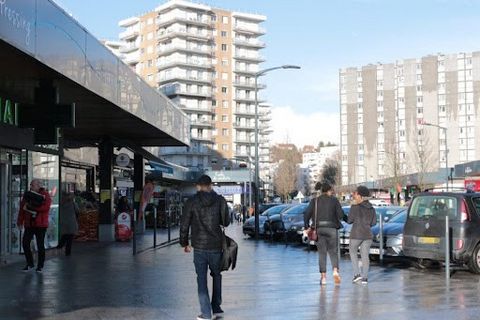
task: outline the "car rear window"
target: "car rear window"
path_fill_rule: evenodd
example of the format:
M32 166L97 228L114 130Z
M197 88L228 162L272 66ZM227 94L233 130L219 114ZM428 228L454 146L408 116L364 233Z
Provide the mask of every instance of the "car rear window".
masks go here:
M439 195L437 196L420 196L415 198L412 203L409 215L409 217L414 218L427 218L434 217L439 219L443 218L448 214L449 218L452 219L458 218L457 201L456 197L451 197Z

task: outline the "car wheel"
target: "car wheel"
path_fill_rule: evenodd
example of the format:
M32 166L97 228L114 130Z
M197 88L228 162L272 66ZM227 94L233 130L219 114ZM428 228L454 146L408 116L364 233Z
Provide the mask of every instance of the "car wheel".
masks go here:
M428 259L419 258L417 259L412 260L412 262L415 268L423 270L426 269L430 268L435 265L433 261Z
M480 274L480 244L477 244L477 245L474 250L472 255L470 258L468 265L470 271L477 274Z
M379 255L369 255L369 257L370 261L374 262L378 262L380 259Z

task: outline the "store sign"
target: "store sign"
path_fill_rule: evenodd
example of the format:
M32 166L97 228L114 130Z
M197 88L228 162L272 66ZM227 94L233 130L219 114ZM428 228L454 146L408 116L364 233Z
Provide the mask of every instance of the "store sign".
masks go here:
M127 167L130 163L130 158L127 154L123 153L121 153L116 156L116 164L120 167Z
M223 195L227 195L242 194L243 189L241 186L237 185L228 185L224 186L213 186L214 191L218 194Z
M0 123L11 125L16 125L16 122L15 111L18 104L13 102L9 99L4 99L0 96Z
M32 37L32 24L31 17L29 17L23 12L24 6L32 4L27 3L23 3L19 1L0 0L0 24L6 29L10 30L14 33L18 33L22 37L23 41L26 46L30 46Z
M476 191L474 192L479 192L480 190L480 180L465 180L465 188L469 190Z

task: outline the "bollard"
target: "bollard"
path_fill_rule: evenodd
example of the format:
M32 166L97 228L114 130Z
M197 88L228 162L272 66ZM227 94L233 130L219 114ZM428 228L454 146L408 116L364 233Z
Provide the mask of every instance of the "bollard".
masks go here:
M158 207L154 206L153 214L154 216L153 221L154 219L153 227L154 231L153 238L153 247L156 248L157 242L157 208Z
M384 225L383 227L384 220L383 215L380 215L379 234L379 260L382 265L383 261L383 254L384 246L383 235L383 231Z
M167 214L167 222L168 238L168 242L172 241L171 240L171 207L169 207Z
M445 219L446 224L445 225L445 264L446 280L447 284L449 284L450 278L450 236L449 223L449 219L448 214Z
M136 209L135 209L133 214L132 225L132 230L133 234L132 239L132 243L133 255L136 255L137 251L136 242L136 221L137 217L136 213Z

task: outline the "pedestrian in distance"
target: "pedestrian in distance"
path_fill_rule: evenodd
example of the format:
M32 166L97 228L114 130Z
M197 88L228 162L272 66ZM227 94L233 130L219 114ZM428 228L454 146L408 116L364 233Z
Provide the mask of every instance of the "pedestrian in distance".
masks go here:
M78 231L78 226L77 217L79 213L78 205L74 201L74 195L71 193L64 193L62 197L60 209L60 231L61 237L57 248L61 249L65 246L65 255L70 257L74 237Z
M186 202L184 211L182 216L180 230L180 243L183 248L185 253L190 253L193 247L195 269L197 276L197 287L201 313L197 318L197 320L222 318L224 313L221 308L222 298L222 280L221 269L223 236L222 227L228 226L230 222L230 216L226 200L212 190L212 181L210 177L206 175L202 175L198 180L196 185L197 191L196 195L191 198ZM208 268L213 279L213 290L212 299L210 300L207 282L207 278ZM189 235L191 229L191 247L189 241Z
M319 267L321 275L320 284L324 286L327 282L327 252L330 259L333 269L334 284L340 284L341 280L339 272L339 259L338 252L339 240L337 232L342 226L341 221L344 217L344 213L337 198L333 196L333 188L329 183L325 183L318 182L315 187L316 190L321 192L321 195L311 200L304 214L304 219L305 229L310 228L310 220L312 220L312 225L317 230L318 239L316 243L319 256Z
M39 274L43 270L45 258L45 250L44 241L49 222L49 214L51 203L51 198L47 190L42 186L42 182L37 179L33 179L30 184L30 190L23 195L20 205L17 221L17 225L19 229L25 228L23 236L22 245L24 251L27 264L21 271L27 272L33 270L34 266L34 261L31 249L31 242L34 236L35 236L38 252L37 266L36 270Z
M352 205L349 213L347 222L352 225L350 236L349 253L351 260L354 273L353 283L357 283L368 284L369 258L369 253L372 243L373 235L371 229L377 223L376 212L372 205L368 200L370 193L369 189L364 186L358 186L353 195L354 204ZM360 247L362 266L361 271L360 268L358 258L358 251Z

